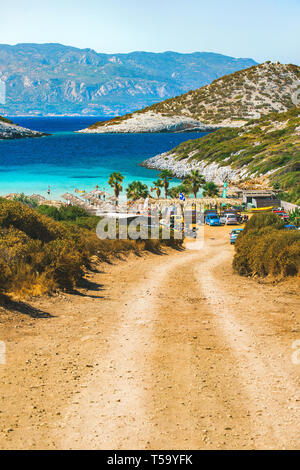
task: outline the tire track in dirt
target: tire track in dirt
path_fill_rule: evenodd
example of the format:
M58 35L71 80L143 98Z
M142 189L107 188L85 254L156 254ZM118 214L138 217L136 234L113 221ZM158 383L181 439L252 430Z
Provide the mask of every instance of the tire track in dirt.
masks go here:
M99 365L93 369L93 374L83 386L84 390L77 398L75 403L68 409L64 421L61 425L63 431L60 442L59 448L94 449L119 449L146 448L149 444L149 430L152 426L149 415L149 390L152 382L151 373L151 359L154 338L153 329L156 321L155 310L155 299L164 278L168 276L170 271L185 263L191 255L189 253L165 258L151 273L151 278L138 284L128 295L120 306L120 325L116 333L111 339L109 350L105 358L94 359Z
M189 260L170 272L157 296L156 302L159 316L154 328L155 340L155 349L152 361L153 366L152 381L152 395L149 404L150 413L155 427L150 428L150 449L191 449L236 448L251 447L251 423L239 395L239 400L232 396L232 386L238 393L241 388L238 379L232 371L230 365L235 360L228 348L224 359L223 338L216 334L212 327L210 307L201 293L196 273L198 265L203 263L210 254L209 250L202 250L202 244L191 243L192 252ZM194 251L198 246L200 251Z
M256 429L255 436L255 448L298 448L300 435L299 424L300 420L299 393L299 377L294 367L293 374L288 373L287 369L289 365L284 358L290 359L290 354L284 355L279 353L284 350L277 333L272 330L271 322L267 324L268 332L259 330L259 318L255 310L255 304L262 304L262 299L255 298L255 293L248 284L248 297L244 302L240 302L239 312L234 305L234 294L232 290L234 286L234 278L231 279L232 285L224 285L219 275L223 270L219 267L230 262L232 255L228 249L222 250L221 243L214 243L215 249L211 249L211 256L197 268L199 283L211 309L215 324L223 336L224 340L236 356L235 366L241 378L241 384L244 389L245 394L249 399L252 421ZM250 308L254 316L254 323L247 324L247 318L243 314L243 306L246 312ZM214 272L218 266L219 279ZM244 280L249 284L251 280ZM266 308L265 315L269 312Z
M2 400L9 404L2 415L3 429L0 438L2 448L143 449L178 449L299 448L299 369L291 364L291 344L300 335L299 310L296 303L297 290L291 287L260 285L257 281L239 277L231 272L232 250L228 243L228 228L207 228L205 234L205 245L190 243L189 250L179 253L169 249L164 257L151 255L105 266L102 273L90 273L87 289L75 295L37 301L36 305L58 316L45 324L38 320L10 319L5 329L10 352L9 365L1 385Z
M212 328L211 305L201 293L197 276L197 267L208 262L214 249L207 244L203 250L196 251L197 245L191 244L192 251L169 256L153 269L149 280L141 282L129 292L120 313L120 326L111 340L109 349L105 358L96 358L99 365L85 384L77 401L68 409L64 422L59 448L102 449L155 449L234 448L253 447L251 423L247 410L248 399L242 394L240 382L234 371L235 358L230 348L224 349L224 338Z

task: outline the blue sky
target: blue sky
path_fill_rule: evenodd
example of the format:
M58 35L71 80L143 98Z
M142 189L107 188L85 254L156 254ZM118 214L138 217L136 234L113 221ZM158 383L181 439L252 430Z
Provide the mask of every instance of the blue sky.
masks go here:
M11 2L1 2L0 11L0 43L13 44L24 42L57 42L83 48L92 48L99 52L113 53L140 50L158 52L169 50L181 52L207 51L221 53L237 57L251 57L260 62L269 60L300 64L300 0L294 0L84 0L15 0Z

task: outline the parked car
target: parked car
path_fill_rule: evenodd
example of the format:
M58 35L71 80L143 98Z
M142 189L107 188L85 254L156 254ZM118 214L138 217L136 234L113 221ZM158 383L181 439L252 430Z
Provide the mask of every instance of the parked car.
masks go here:
M224 214L220 219L222 224L229 225L236 225L238 224L238 220L236 214L232 213L228 214Z
M212 226L221 226L222 224L218 215L216 214L210 214L205 217L205 224Z
M229 235L230 237L230 243L233 244L235 243L238 236L243 230L242 228L237 228L239 229L233 229Z
M221 223L224 224L226 223L226 218L228 214L226 213L221 213L220 216Z
M285 229L292 230L297 230L296 226L291 224L288 224L284 226Z

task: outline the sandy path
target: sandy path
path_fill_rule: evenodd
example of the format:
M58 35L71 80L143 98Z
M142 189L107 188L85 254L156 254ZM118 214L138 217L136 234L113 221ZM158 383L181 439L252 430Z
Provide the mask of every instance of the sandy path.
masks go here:
M231 258L230 251L220 249L207 261L198 266L197 271L199 281L214 315L214 322L236 359L235 368L239 375L244 396L248 398L248 406L251 413L256 439L256 447L261 448L271 447L290 448L299 448L300 442L300 372L291 361L291 348L293 341L293 336L282 334L268 318L272 312L271 297L267 296L262 301L259 297L267 292L248 282L246 298L242 294L244 283L236 281L229 291L224 279L224 272L220 277L220 267L228 265ZM280 328L284 327L284 321L288 324L290 318L285 318ZM299 311L299 297L294 306ZM285 315L293 315L293 311L286 311ZM290 333L295 332L300 330L293 328ZM280 299L281 288L277 294Z
M151 269L150 277L137 284L120 305L119 312L119 327L110 340L110 346L105 358L99 358L100 363L85 385L85 389L77 399L76 403L67 411L61 446L69 448L96 448L100 449L129 448L135 448L138 442L142 442L142 447L147 445L148 430L151 425L147 411L149 407L148 391L151 380L151 357L154 345L154 328L156 320L155 306L156 296L161 284L168 276L171 271L176 270L178 265L185 263L187 255L173 258Z
M152 272L153 278L143 283L130 294L130 300L122 310L120 327L107 358L107 365L103 362L77 403L76 409L72 406L67 415L68 440L62 439L62 447L100 448L104 449L157 448L195 448L220 446L228 448L238 447L273 448L297 447L299 443L299 409L298 376L294 366L290 366L290 355L288 350L284 361L279 362L278 351L284 351L282 344L271 333L265 341L265 331L260 332L256 325L249 324L243 315L246 311L232 305L232 295L214 268L230 264L233 249L225 247L223 241L206 241L206 249L199 252L192 249L179 257L171 258L162 266ZM249 298L254 295L256 286L252 285L248 297L247 313L253 309ZM212 325L216 335L211 335L206 347L207 338L203 338L211 329L202 325ZM227 356L221 358L219 353L228 344ZM213 365L208 366L209 351L213 351ZM259 334L264 336L263 349L257 345L262 339ZM205 312L209 319L204 321Z
M7 316L1 327L1 335L8 343L9 365L0 371L0 448L180 449L299 448L299 381L300 367L291 362L292 343L300 338L298 286L294 282L277 285L265 285L233 274L231 264L233 249L228 243L228 228L220 229L207 228L204 250L196 250L193 244L183 253L171 251L167 256L147 255L142 261L132 257L128 262L105 267L103 271L92 275L86 288L79 295L39 301L36 305L42 310L56 315L53 319L24 319L24 315Z

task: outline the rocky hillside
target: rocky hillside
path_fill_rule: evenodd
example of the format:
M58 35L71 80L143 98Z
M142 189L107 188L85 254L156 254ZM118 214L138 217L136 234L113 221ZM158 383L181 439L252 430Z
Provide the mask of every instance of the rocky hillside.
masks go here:
M101 54L89 49L79 49L58 44L20 44L15 46L0 45L0 77L6 84L6 106L0 109L0 113L9 115L40 114L75 114L100 116L105 115L117 115L127 113L205 85L222 76L251 66L257 63L251 59L238 59L218 54L206 53L181 54L173 52L160 53L136 52L128 54Z
M14 124L10 121L0 116L0 140L9 139L13 139L31 137L41 137L45 134L27 129Z
M183 177L193 169L198 169L208 179L220 184L227 179L232 182L251 181L257 180L266 185L276 185L288 193L286 199L300 204L300 105L282 113L273 112L259 119L250 121L241 128L234 128L220 129L199 139L187 141L168 153L160 155L146 161L143 165L149 168L162 169L170 169L177 177Z
M287 111L291 107L300 102L300 67L295 65L284 65L267 62L223 77L204 87L172 99L167 100L132 114L94 125L83 132L157 132L182 130L183 122L187 123L184 128L210 129L214 127L237 127L243 125L250 119L257 118L272 111L281 112Z

